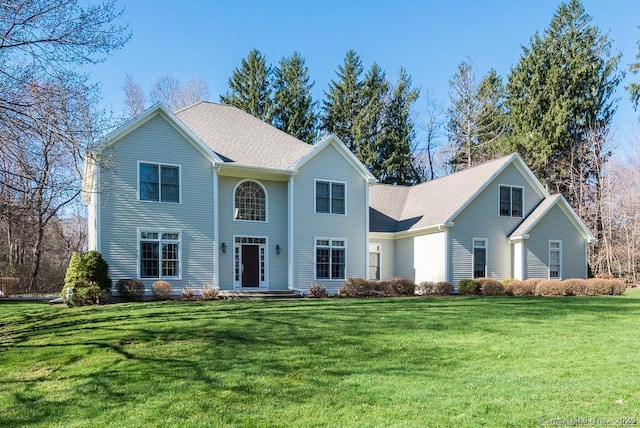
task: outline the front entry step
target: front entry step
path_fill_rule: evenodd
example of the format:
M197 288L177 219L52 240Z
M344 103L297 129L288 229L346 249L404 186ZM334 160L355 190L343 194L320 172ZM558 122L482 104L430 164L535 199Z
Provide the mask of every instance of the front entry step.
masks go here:
M219 294L220 297L226 299L290 299L303 297L298 293L291 290L221 290Z

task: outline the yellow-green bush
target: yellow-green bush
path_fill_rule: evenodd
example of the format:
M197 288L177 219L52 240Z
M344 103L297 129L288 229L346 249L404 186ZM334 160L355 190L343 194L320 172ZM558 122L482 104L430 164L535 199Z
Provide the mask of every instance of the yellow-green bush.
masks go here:
M168 299L171 295L172 291L172 287L170 283L166 281L159 280L152 283L152 290L155 296L160 299Z

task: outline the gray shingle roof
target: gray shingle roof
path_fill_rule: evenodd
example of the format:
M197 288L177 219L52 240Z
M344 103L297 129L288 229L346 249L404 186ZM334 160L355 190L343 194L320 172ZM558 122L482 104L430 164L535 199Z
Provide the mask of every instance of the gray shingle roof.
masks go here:
M446 223L476 194L486 185L488 181L514 159L515 155L509 155L432 181L409 187L403 186L394 186L378 184L371 187L370 194L370 232L397 232L414 230Z
M556 194L543 199L538 205L516 229L511 233L510 237L517 237L522 236L529 233L530 231L552 206L558 202L561 197L561 194Z
M314 147L305 143L235 107L208 102L201 102L174 113L193 133L225 161L242 165L271 168L288 168L307 153Z

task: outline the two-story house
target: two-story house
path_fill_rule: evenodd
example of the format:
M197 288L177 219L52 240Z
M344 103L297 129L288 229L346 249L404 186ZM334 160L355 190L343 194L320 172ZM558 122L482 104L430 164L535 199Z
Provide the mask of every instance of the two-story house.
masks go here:
M476 276L509 277L586 277L586 247L594 238L561 196L549 196L517 154L414 187L378 185L374 177L334 135L311 146L236 108L203 101L173 114L159 103L117 128L87 159L84 192L89 214L89 248L100 251L108 262L112 279L133 278L141 280L150 294L151 284L159 278L171 282L175 289L216 285L223 290L306 290L316 282L335 292L349 277L389 278L396 275L416 280L447 280L453 282Z

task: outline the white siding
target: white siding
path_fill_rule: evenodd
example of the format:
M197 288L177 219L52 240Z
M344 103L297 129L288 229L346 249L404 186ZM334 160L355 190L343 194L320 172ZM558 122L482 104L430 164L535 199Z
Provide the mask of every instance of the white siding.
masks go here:
M440 232L427 235L418 236L414 238L414 243L415 247L414 258L415 278L411 278L417 283L424 281L446 281L446 249L445 232Z
M394 276L414 280L416 275L414 260L415 248L414 237L400 238L396 242L396 251L395 258L396 270Z
M326 281L315 281L315 275L315 245L314 238L337 238L346 240L346 277L365 277L368 269L368 250L366 217L368 212L367 199L368 188L364 179L359 173L331 143L306 163L294 177L293 185L294 189L293 250L293 287L297 289L307 289L314 281L323 284L327 289L336 290L345 282L340 280ZM346 215L315 213L315 179L322 180L346 182Z
M176 290L189 286L196 288L214 282L213 265L214 256L213 227L213 169L211 163L171 125L162 116L156 115L106 149L103 154L104 165L101 169L101 203L99 207L99 218L101 223L99 243L104 257L109 264L110 274L114 282L121 278L139 278L137 255L138 251L137 228L150 230L159 229L182 231L181 254L181 265L182 279L170 281ZM141 201L137 200L138 182L138 161L177 165L181 166L181 203L164 203ZM143 280L148 292L154 280Z
M396 243L393 238L385 239L376 238L374 239L370 239L370 244L376 244L380 245L381 259L381 279L389 279L397 276L395 263Z
M449 262L450 281L455 285L462 279L471 278L473 274L472 259L474 238L482 238L487 239L487 276L499 279L511 278L512 274L512 249L507 237L517 226L539 203L542 199L529 184L517 168L512 163L473 200L454 220L454 224L449 233L452 247L451 258ZM524 218L499 216L499 185L518 186L524 189Z

